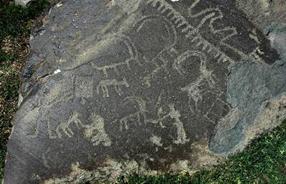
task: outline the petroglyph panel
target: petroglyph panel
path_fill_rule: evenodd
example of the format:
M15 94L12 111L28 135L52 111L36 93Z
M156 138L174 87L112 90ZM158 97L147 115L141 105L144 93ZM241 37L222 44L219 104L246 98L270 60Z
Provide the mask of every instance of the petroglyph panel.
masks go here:
M52 177L62 177L69 173L72 165L79 163L81 169L96 170L95 181L106 180L106 175L111 176L123 174L127 167L135 167L139 170L165 172L178 163L194 162L197 166L200 159L192 160L199 156L192 147L198 143L209 141L215 136L215 141L210 145L216 150L220 149L230 153L234 150L243 138L243 130L247 125L241 118L246 112L243 105L248 104L247 110L253 103L257 109L261 102L274 94L268 88L268 84L255 90L262 89L258 100L254 99L240 104L236 93L229 86L235 87L243 92L239 95L254 96L250 86L240 86L238 79L244 80L244 77L232 71L232 67L240 67L246 61L252 66L271 68L277 57L264 35L236 9L232 3L223 4L219 1L197 0L190 1L184 0L174 2L167 0L111 1L107 6L105 1L95 0L83 0L63 2L63 12L59 9L52 9L49 16L53 17L47 25L45 34L36 36L32 41L32 48L37 56L31 57L29 65L34 66L33 62L44 61L41 65L34 68L32 78L27 78L23 85L25 92L24 99L15 119L15 126L8 145L9 155L6 168L5 183L40 183ZM53 28L53 21L71 23L64 25L60 31ZM251 84L260 80L251 81L256 77L248 76L254 71L246 73ZM233 119L231 126L224 126L227 119ZM285 71L276 68L272 71L283 73ZM229 140L234 142L230 145L222 145ZM224 136L224 143L219 142L220 136ZM127 166L121 163L135 163ZM236 80L235 85L228 80ZM237 109L234 118L233 108ZM60 48L54 47L61 42ZM276 73L269 76L281 76ZM254 116L259 111L252 111ZM224 131L223 127L231 129ZM208 149L203 153L209 153Z

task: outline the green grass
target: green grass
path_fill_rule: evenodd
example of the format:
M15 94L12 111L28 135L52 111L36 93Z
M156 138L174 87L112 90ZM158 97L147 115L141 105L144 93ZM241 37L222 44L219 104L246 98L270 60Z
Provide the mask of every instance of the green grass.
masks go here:
M211 170L206 170L198 173L193 176L193 181L200 181L203 183L259 183L282 184L286 184L286 120L281 125L272 131L264 134L258 138L253 141L243 152L233 156L225 163L216 167Z
M254 183L282 184L286 184L286 120L282 125L254 140L243 152L230 157L226 162L207 170L203 170L196 173L193 176L185 175L168 174L159 176L139 176L134 174L125 178L124 177L118 178L118 183L123 184L183 184L187 183L200 184L233 184L254 184ZM19 85L20 85L19 74L22 65L26 57L21 54L26 47L33 19L39 15L48 5L47 0L38 0L27 8L20 7L13 4L0 4L0 95L0 182L3 175L3 171L7 140L11 129L11 121L16 109Z
M42 12L44 8L46 8L49 4L47 0L37 0L29 5L26 9L21 6L17 6L13 4L0 4L0 40L1 40L6 37L9 36L15 37L20 36L29 32L29 24L27 24L27 22L34 18Z
M0 182L3 177L3 171L6 152L6 146L7 140L11 130L11 121L16 110L16 106L18 98L18 92L20 83L19 76L21 68L26 58L23 53L27 46L27 42L29 35L33 19L37 17L49 4L46 0L38 0L32 3L26 8L21 7L14 4L9 0L2 0L0 3Z
M278 127L270 132L265 133L258 138L252 141L252 143L242 152L232 156L224 163L207 170L203 170L196 173L191 177L187 175L174 175L170 174L159 176L144 176L132 175L125 178L119 178L118 181L121 184L160 184L171 183L177 184L181 183L183 184L187 183L196 184L264 184L286 184L286 120Z

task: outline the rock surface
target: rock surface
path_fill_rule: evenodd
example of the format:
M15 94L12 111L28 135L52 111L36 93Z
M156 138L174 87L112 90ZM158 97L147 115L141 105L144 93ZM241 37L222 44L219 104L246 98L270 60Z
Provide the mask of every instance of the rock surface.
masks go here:
M30 0L15 0L15 3L19 5L25 6L30 2L32 1Z
M238 2L226 0L183 0L174 2L167 0L115 0L111 1L93 0L68 0L52 8L44 25L31 36L31 55L23 72L20 107L15 117L13 131L9 141L4 184L59 183L78 183L88 181L113 181L120 175L135 172L142 174L154 174L171 171L191 171L206 165L214 164L225 156L243 149L252 138L264 130L273 128L286 118L286 59L285 52L286 26L279 22L274 25L267 24L263 27L257 28L256 21L252 22L246 17L248 12Z

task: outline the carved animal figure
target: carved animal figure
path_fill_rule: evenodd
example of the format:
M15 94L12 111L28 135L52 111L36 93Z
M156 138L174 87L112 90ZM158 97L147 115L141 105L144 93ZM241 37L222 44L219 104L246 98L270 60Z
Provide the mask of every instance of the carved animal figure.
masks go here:
M122 131L123 129L128 130L129 128L128 123L134 123L138 126L139 125L141 125L141 121L145 123L146 118L146 114L147 110L146 103L141 97L137 97L133 96L134 97L128 97L124 99L123 104L125 105L129 105L134 104L136 107L136 112L130 114L124 117L119 120L120 126L120 130Z
M103 97L110 97L109 94L109 88L107 87L114 87L115 92L116 92L120 97L122 93L122 89L120 88L124 87L128 88L129 86L128 82L127 81L125 77L122 81L119 81L115 79L108 80L104 80L100 81L100 82L97 87L97 92L99 95L101 90L102 91Z

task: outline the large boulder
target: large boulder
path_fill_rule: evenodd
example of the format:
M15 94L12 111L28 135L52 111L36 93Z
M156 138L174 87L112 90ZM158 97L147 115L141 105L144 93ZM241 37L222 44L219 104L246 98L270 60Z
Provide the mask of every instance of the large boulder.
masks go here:
M222 0L182 0L178 1L162 0L115 0L111 1L93 0L67 0L52 8L44 25L31 35L31 55L23 72L20 107L15 117L13 131L9 141L4 184L58 183L69 183L114 181L118 176L134 172L141 174L155 174L172 171L192 171L206 165L211 165L228 155L243 149L252 138L263 131L277 126L286 116L286 66L285 45L285 29L279 24L271 27L271 34L268 27L257 28L238 7L236 1ZM264 35L263 31L268 33L270 40Z

